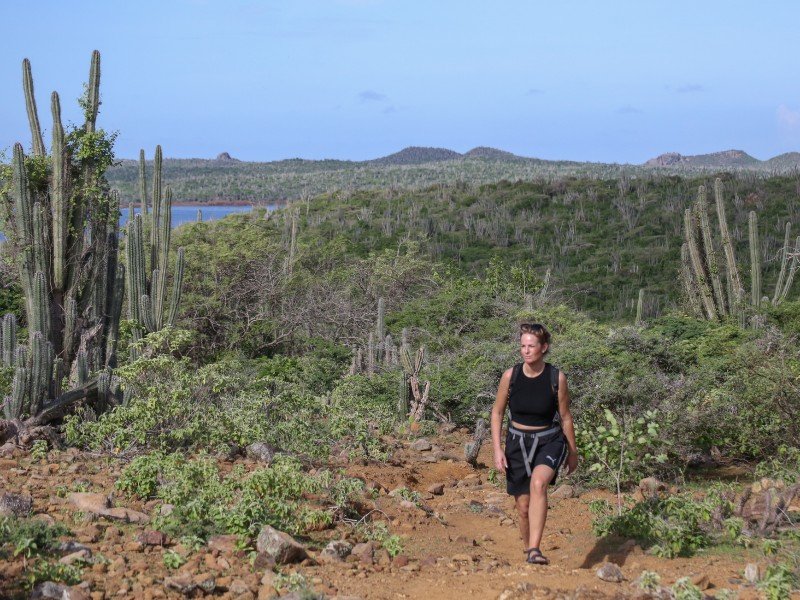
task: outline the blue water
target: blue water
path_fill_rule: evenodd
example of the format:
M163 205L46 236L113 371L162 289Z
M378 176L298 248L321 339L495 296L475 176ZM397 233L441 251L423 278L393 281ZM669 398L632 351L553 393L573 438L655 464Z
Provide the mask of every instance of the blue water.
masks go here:
M174 228L185 223L196 222L198 207L202 212L202 218L204 222L220 219L229 214L250 212L254 208L250 205L242 206L221 205L217 206L172 206L172 227ZM128 220L128 210L126 209L121 211L120 220L120 230L122 232ZM266 209L270 211L275 210L276 205L269 205ZM5 240L4 236L0 231L0 241ZM134 211L138 214L139 210L137 206Z
M229 214L250 212L253 206L235 206L221 205L219 206L173 206L171 210L172 214L172 227L174 228L182 224L192 222L196 222L198 209L202 210L202 220L205 222L220 219ZM128 209L121 211L120 228L123 229L128 221ZM134 207L136 215L140 212L138 207ZM268 207L268 210L273 210L275 207Z

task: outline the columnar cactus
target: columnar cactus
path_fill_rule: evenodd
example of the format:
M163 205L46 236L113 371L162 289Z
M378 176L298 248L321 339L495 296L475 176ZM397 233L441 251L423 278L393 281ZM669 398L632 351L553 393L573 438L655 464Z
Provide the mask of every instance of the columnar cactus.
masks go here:
M149 248L145 240L143 215L148 221L144 159L144 152L140 151L140 188L142 211L135 215L133 205L129 205L129 217L126 230L126 255L129 293L128 316L136 325L133 330L133 341L141 339L142 334L160 330L166 325L174 327L180 302L184 269L184 252L182 247L177 253L171 305L165 322L164 318L167 280L167 272L171 233L171 215L172 191L168 188L162 193L162 150L158 145L155 152L153 180L153 200L152 220L147 224L151 227ZM136 349L132 345L131 358L136 359Z
M425 381L424 390L420 390L420 375L424 362L425 352L424 347L420 347L417 352L415 357L412 358L410 348L406 345L401 351L401 362L410 387L411 394L411 398L409 414L411 420L417 422L422 420L428 403L430 387L430 381Z
M41 133L29 61L23 61L23 85L32 138L33 156L26 157L20 144L14 146L11 168L12 182L8 192L0 195L0 216L18 271L25 302L28 342L26 347L16 347L16 322L8 315L2 322L2 363L10 367L13 358L15 372L11 395L3 405L7 419L30 418L26 422L32 427L57 417L78 400L95 397L96 383L87 374L116 364L116 339L123 294L122 268L117 264L118 202L116 195L110 192L104 174L111 161L111 144L102 130L95 130L99 101L100 55L95 51L92 57L87 93L84 99L85 124L67 138L62 124L59 95L53 92L51 101L53 120L51 153L48 161ZM71 374L71 383L80 387L61 393L60 380L63 374ZM80 381L76 359L81 354L84 358L87 377ZM47 177L36 175L44 171Z
M708 218L704 187L700 187L696 206L686 210L684 216L685 250L682 249L682 275L690 304L702 307L702 314L706 319L714 320L735 314L744 321L744 293L726 220L721 180L717 179L714 186L716 207L721 237L721 243L725 256L726 286L722 285L721 266L717 263L715 245ZM762 296L762 280L761 251L759 239L757 213L750 211L748 221L750 260L751 306L756 309L771 301L766 296ZM791 227L787 222L781 267L772 301L772 305L778 305L788 295L798 264L797 252L792 252L789 246ZM795 250L800 249L800 237L798 237Z
M711 281L713 296L718 314L723 317L727 314L725 294L724 294L712 236L707 207L705 186L700 186L698 191L697 210L702 236L703 248L705 252L705 264Z
M732 242L727 223L724 200L722 183L721 179L717 178L714 185L715 203L722 245L726 260L727 274L727 278L730 294L731 306L737 307L741 305L743 298L743 289L735 256Z
M751 304L755 307L760 306L761 296L761 276L760 253L760 248L758 232L758 221L756 211L750 211L748 219L749 238L749 242L751 265Z
M644 290L642 287L639 291L637 304L635 324L638 326L641 326L643 322L643 317L644 295Z

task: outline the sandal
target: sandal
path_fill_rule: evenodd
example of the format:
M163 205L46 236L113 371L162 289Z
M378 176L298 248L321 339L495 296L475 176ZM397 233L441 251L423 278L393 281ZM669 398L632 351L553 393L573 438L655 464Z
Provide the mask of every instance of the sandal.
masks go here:
M530 548L525 550L527 557L526 562L530 564L549 565L550 561L543 555L539 548Z

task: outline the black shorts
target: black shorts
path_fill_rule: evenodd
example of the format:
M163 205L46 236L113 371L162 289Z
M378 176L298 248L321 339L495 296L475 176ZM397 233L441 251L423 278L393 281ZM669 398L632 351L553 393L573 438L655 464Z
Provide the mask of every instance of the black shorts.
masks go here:
M523 439L526 455L530 455L534 440L532 435L526 434L521 436L509 430L506 437L505 450L505 455L507 463L506 475L507 489L508 494L513 495L529 494L531 478L525 465L526 461L519 439ZM563 431L559 428L556 432L543 436L538 436L538 444L531 460L530 469L531 473L536 466L545 465L556 471L549 485L555 484L559 469L567 457L568 449Z

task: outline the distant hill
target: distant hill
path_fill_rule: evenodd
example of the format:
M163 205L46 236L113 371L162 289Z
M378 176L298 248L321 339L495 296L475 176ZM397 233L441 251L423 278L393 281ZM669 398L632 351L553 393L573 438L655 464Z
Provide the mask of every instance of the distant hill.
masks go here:
M792 170L800 169L800 152L788 152L790 153L785 153L772 158L763 163L769 167L769 169L780 172L786 172Z
M425 147L419 147L414 146L405 148L398 152L387 156L371 160L364 162L375 165L406 165L445 161L462 158L464 156L459 153L445 148Z
M466 158L476 158L498 160L526 160L523 158L509 152L490 147L479 146L470 150L463 155Z
M644 167L683 167L691 169L696 168L705 169L710 168L719 169L742 168L751 168L760 166L763 162L740 150L729 150L701 155L685 156L678 153L666 153L645 162Z
M716 173L756 172L768 175L791 173L800 169L800 153L792 152L761 161L738 149L693 156L671 153L663 154L642 164L615 164L526 158L495 148L480 146L463 154L446 148L408 147L394 154L366 161L318 160L296 158L265 162L240 161L223 152L214 159L164 159L164 181L171 186L176 198L184 202L278 202L336 190L348 191L387 188L421 189L431 185L463 183L479 185L504 181L528 181L569 177L587 177L595 179L615 179L621 176L637 177L657 172L685 176L710 176ZM123 160L108 171L109 183L120 191L123 204L138 200L138 166L135 160Z

